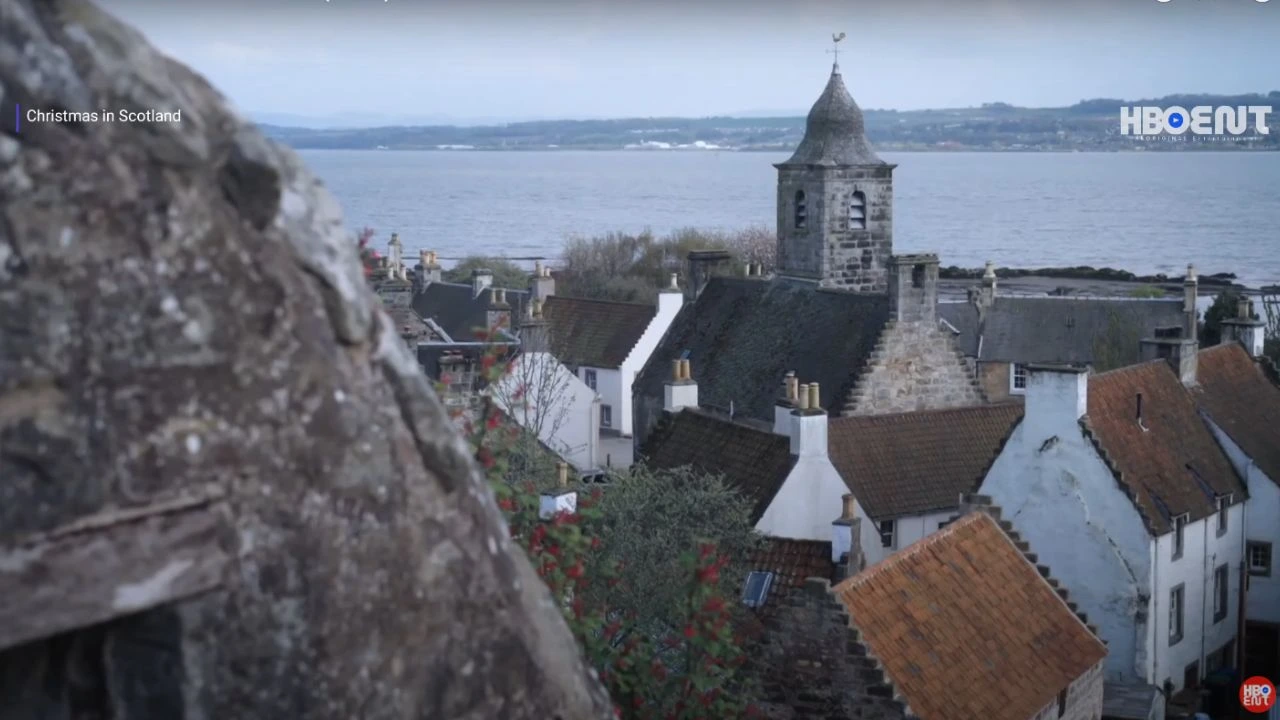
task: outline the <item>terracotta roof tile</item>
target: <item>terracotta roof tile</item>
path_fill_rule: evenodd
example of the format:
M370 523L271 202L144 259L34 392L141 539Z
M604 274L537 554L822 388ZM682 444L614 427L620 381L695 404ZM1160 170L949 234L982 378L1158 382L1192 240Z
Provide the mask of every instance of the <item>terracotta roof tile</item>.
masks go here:
M1233 494L1233 504L1245 501L1244 486L1199 413L1193 396L1165 361L1157 360L1091 377L1089 381L1087 426L1091 431L1122 484L1135 500L1153 534L1162 535L1173 529L1173 517L1188 513L1193 522L1215 513L1218 495ZM1137 396L1142 395L1142 424L1137 421Z
M571 298L553 295L547 298L542 310L552 329L552 351L563 362L573 365L607 368L618 368L629 354L656 315L656 305Z
M1239 343L1230 343L1203 350L1198 355L1198 372L1199 388L1193 393L1200 406L1209 416L1258 466L1273 481L1280 483L1280 391Z
M758 520L790 472L794 463L791 455L789 438L739 423L706 411L686 409L663 420L648 440L642 453L652 468L666 468L691 466L703 472L723 475L728 483L737 487L755 502L752 520Z
M882 415L845 417L831 420L829 428L830 459L871 518L879 520L956 508L960 493L973 492L1024 411L1022 403L1005 404Z
M836 586L835 591L850 612L851 625L858 629L870 652L884 664L886 673L913 713L923 720L1027 720L1054 700L1058 692L1105 657L1106 648L1073 613L1039 572L1027 561L993 519L984 513L971 513L933 535Z
M769 537L751 557L749 570L771 572L775 574L774 587L790 589L802 587L807 578L814 577L833 579L836 565L831 560L832 548L830 541L799 540Z

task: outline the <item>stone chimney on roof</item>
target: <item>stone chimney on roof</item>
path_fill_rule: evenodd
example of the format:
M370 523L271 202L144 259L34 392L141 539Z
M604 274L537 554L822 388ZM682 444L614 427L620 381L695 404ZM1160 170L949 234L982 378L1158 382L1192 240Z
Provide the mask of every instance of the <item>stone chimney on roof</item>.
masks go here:
M507 301L505 288L490 288L486 317L487 326L488 330L493 331L499 328L511 328L511 307Z
M1221 339L1222 343L1239 342L1244 347L1251 357L1262 357L1264 348L1265 324L1254 314L1252 301L1242 293L1237 297L1236 314L1234 318L1223 320L1221 324Z
M493 279L492 271L485 268L477 268L472 270L472 288L473 298L478 298L484 290L491 287Z
M1065 432L1067 428L1078 428L1078 421L1086 415L1088 410L1088 371L1085 367L1065 365L1028 365L1026 386L1024 424L1037 436L1049 437Z
M522 351L527 353L544 352L550 352L549 326L543 315L543 304L541 300L534 299L529 304L529 309L522 322L520 329L520 341Z
M437 252L423 249L420 253L420 263L422 267L422 278L424 285L428 284L441 282L442 278L442 267L438 260Z
M977 309L980 321L985 318L987 311L993 306L997 290L997 278L993 261L986 261L984 271L979 285L971 289L969 295L970 301Z
M551 274L550 268L543 265L541 261L535 261L534 270L529 283L529 289L531 298L545 301L549 297L555 294L555 280Z
M790 449L792 456L805 457L825 457L828 453L828 415L821 403L820 392L818 383L798 385L796 408L791 413Z
M1185 338L1198 339L1199 314L1197 309L1198 289L1198 278L1194 265L1188 264L1183 286L1184 292L1184 300L1183 311L1184 319L1182 331Z
M895 255L890 260L888 278L891 318L897 322L936 322L936 310L938 293L939 259L936 254Z
M798 404L799 383L794 371L788 371L784 377L782 383L782 389L779 397L775 404L775 410L774 433L783 436L789 436L791 431L791 414Z
M861 543L861 521L857 514L856 497L851 494L844 494L842 498L842 513L832 524L832 562L842 565L839 572L842 577L848 577L856 574L865 568L866 562Z
M690 361L685 358L672 361L672 377L664 383L664 411L674 413L686 408L698 408L698 391L696 382L692 379Z
M1142 339L1140 343L1140 356L1143 361L1158 359L1165 359L1179 376L1182 383L1189 387L1197 385L1198 351L1198 343L1194 336L1184 338L1185 327L1156 328L1155 337Z

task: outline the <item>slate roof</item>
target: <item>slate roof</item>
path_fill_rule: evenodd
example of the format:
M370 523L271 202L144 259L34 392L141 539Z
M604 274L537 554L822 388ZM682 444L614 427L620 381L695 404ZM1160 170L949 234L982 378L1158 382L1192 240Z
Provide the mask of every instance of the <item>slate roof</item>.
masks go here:
M553 352L562 362L571 365L605 368L619 368L651 323L657 311L656 305L571 298L552 295L545 300L543 312L551 327Z
M833 66L833 71L824 90L807 115L805 135L793 155L784 165L813 165L830 166L853 165L881 165L886 164L875 153L866 138L863 113L847 90L838 68Z
M441 375L440 360L446 353L456 353L477 363L483 355L495 349L500 351L498 357L508 359L514 356L519 349L518 345L513 343L471 344L465 345L433 342L417 345L417 357L419 364L428 377L434 380L439 380Z
M650 468L665 469L688 466L705 473L722 474L726 480L754 501L753 522L758 521L790 472L794 462L790 452L789 438L743 424L704 410L686 409L660 421L641 452Z
M973 492L1025 411L1022 402L882 415L833 418L829 424L828 436L831 460L869 516L877 521L956 508L961 493Z
M684 306L634 384L637 394L660 401L672 360L683 356L691 360L692 377L698 382L700 403L726 408L732 403L736 413L772 423L775 404L785 372L795 371L802 383L819 382L825 408L839 412L889 319L888 295L859 294L825 289L780 278L767 280L713 276L695 301Z
M389 305L384 308L401 337L412 345L420 342L424 342L430 339L431 332L425 323L411 307L404 305Z
M1280 485L1280 389L1265 376L1262 370L1239 343L1232 342L1199 351L1197 375L1199 386L1193 393L1199 405L1218 426L1256 463L1259 469Z
M476 340L476 330L487 328L487 313L493 288L484 289L478 296L472 297L472 284L432 282L413 295L412 306L421 318L429 318L442 328L453 341L466 342ZM516 326L524 315L528 294L526 290L506 289L507 302L511 307L512 324Z
M1101 372L1141 362L1140 340L1154 336L1157 328L1183 326L1182 300L1049 297L997 297L979 325L976 309L969 303L943 303L938 306L939 315L961 331L958 341L965 354L983 361L1023 363L1084 363Z
M1186 513L1192 523L1216 512L1217 496L1231 493L1233 505L1245 501L1245 487L1197 410L1196 400L1165 360L1156 360L1090 377L1088 389L1088 414L1083 424L1143 516L1149 531L1157 537L1173 530L1173 518ZM1138 394L1142 394L1143 422L1136 420Z
M1026 720L1054 701L1060 691L1103 659L1107 651L987 513L972 513L834 587L871 654L879 659L892 683L915 715L925 720Z

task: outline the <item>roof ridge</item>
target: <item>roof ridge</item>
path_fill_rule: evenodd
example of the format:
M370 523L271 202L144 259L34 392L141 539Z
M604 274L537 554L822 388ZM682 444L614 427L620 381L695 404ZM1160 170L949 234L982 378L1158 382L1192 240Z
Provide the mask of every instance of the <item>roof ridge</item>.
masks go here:
M603 299L550 294L546 299L548 302L553 301L566 301L624 306L642 307L652 309L656 312L658 304L654 303L633 302Z
M1014 400L1005 401L955 407L933 408L877 414L861 415L843 415L831 418L832 423L848 421L861 421L867 424L888 424L888 421L900 421L911 418L939 415L974 413L991 411L995 409L1022 408L1024 403Z
M1173 297L1149 298L1097 295L996 295L995 301L1008 299L1062 301L1104 301L1150 303L1180 303L1182 299ZM956 302L969 302L961 300Z
M975 521L963 517L932 533L906 547L891 554L877 563L841 581L836 587L841 588L853 589L864 585L870 578L885 572L909 559L922 553L925 549L958 532L957 528L965 527Z

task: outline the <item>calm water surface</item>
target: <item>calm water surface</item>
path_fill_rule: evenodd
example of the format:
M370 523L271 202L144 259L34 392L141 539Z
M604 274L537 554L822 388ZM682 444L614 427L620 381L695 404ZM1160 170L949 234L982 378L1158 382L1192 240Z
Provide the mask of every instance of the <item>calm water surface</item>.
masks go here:
M1024 267L1082 265L1121 267L1137 272L1179 273L1190 261L1206 272L1234 271L1248 284L1280 283L1280 153L1196 153L885 153L882 157L895 164L895 249L899 252L939 252L944 265L979 266L989 258L1000 265ZM775 164L786 156L765 153L703 152L491 152L303 151L302 155L342 203L349 227L371 226L385 241L386 232L399 232L409 250L432 249L449 258L471 253L555 256L566 236L651 229L659 234L684 227L726 230L775 223Z

